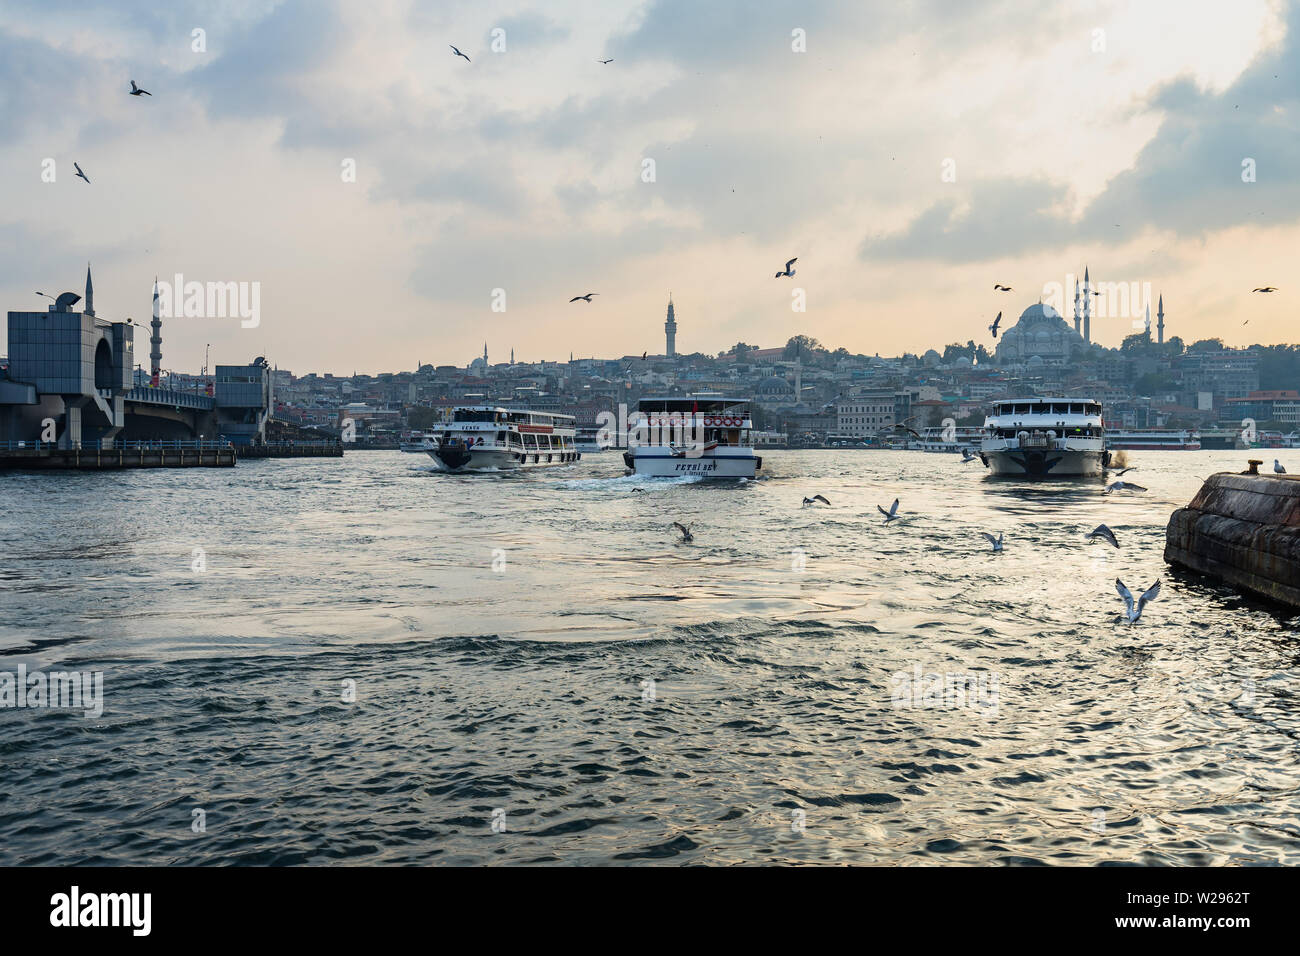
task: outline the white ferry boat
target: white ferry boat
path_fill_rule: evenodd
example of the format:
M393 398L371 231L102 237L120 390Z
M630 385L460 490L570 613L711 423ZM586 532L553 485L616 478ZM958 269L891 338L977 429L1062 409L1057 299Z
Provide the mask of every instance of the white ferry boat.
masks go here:
M973 450L979 446L984 434L984 429L978 426L966 426L954 427L951 431L945 426L928 426L922 429L920 446L923 451L932 452L955 453L968 448Z
M433 432L412 431L399 444L399 451L410 453L426 453L432 451L436 446L436 438Z
M683 398L646 398L639 401L635 419L629 420L628 449L623 456L626 467L633 473L650 477L675 477L694 475L710 478L754 478L762 465L762 458L754 453L749 401L712 395L697 395Z
M1112 450L1200 450L1202 446L1200 433L1190 430L1161 429L1139 430L1116 429L1107 431L1107 446Z
M574 416L522 409L483 405L453 407L451 421L437 426L434 432L436 447L426 452L446 470L457 471L484 469L510 470L572 463L582 457L576 449Z
M1077 398L1038 397L995 401L992 414L987 417L979 447L979 458L994 474L1026 477L1099 476L1108 463L1101 403Z

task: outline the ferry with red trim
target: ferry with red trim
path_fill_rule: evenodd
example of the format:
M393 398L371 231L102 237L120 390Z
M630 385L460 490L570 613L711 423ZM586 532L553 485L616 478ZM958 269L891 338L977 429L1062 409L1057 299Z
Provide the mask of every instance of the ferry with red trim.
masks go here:
M453 407L450 421L437 426L432 430L436 446L426 452L445 470L454 472L480 470L509 470L567 464L577 461L582 457L576 446L575 416L523 409L484 405L468 405Z
M747 399L728 398L711 393L680 397L640 399L635 417L628 422L628 449L624 454L624 463L631 473L650 477L754 478L762 465L762 458L754 453L753 424Z

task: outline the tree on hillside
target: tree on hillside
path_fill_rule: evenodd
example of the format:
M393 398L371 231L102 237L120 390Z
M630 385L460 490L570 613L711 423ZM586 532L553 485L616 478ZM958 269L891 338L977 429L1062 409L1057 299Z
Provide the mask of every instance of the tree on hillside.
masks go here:
M1123 340L1120 347L1121 352L1132 352L1143 351L1152 344L1151 334L1149 330L1145 330L1126 336Z
M407 421L409 429L424 430L432 427L437 422L437 409L423 406L412 406L407 411Z
M817 339L802 334L790 337L783 351L783 359L791 360L800 355L806 360L812 353L825 350Z

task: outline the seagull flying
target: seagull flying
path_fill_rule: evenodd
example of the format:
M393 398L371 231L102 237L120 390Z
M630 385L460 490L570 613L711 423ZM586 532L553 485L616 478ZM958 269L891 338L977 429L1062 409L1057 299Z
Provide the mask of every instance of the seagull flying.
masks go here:
M1002 291L1007 292L1013 291L1011 287L995 283L993 288L998 291Z
M1119 548L1117 538L1108 526L1104 524L1100 524L1091 532L1085 536L1088 540L1095 539L1100 539L1108 542L1117 549Z
M1134 470L1137 466L1127 466L1115 472L1116 476L1121 476L1129 471Z
M79 165L74 161L74 167L76 170L76 177L82 178L84 180L89 184L91 182L81 169Z
M1277 474L1285 474L1287 473L1284 467L1280 463L1279 459L1275 459L1274 466L1274 472Z
M961 463L967 463L976 459L976 455L972 454L969 448L964 448L961 450L962 456Z
M465 58L468 62L472 62L469 57L462 52L455 46L449 44L455 55Z
M1136 623L1140 618L1145 604L1156 599L1159 595L1161 584L1158 580L1138 598L1135 606L1133 595L1118 577L1116 582L1116 590L1125 602L1127 619L1130 624Z
M138 87L135 81L131 79L131 90L129 94L133 96L146 95L153 95L147 91Z
M1269 293L1277 291L1276 287L1267 286L1265 287L1259 287L1252 290L1252 292L1263 293Z
M989 326L993 338L997 337L998 328L1002 317L1002 312L1000 311L997 315L993 324Z
M598 60L597 62L601 63L602 64L607 64L611 62L613 62L613 58L609 58L609 59Z
M1001 531L996 538L991 534L987 532L981 532L979 533L991 543L993 552L998 553L1003 551L1003 539L1004 535Z
M690 526L685 526L675 521L672 526L677 529L681 534L681 540L684 542L689 542L693 540L693 535L690 530Z
M822 495L818 494L810 498L806 496L803 499L803 505L814 505L819 502L830 506L830 502Z
M588 294L576 296L570 300L570 303L575 302L582 299L590 304L592 296L598 295L598 293L586 293Z
M1128 490L1135 491L1147 491L1145 487L1130 482L1116 481L1105 488L1105 493Z
M792 269L793 264L797 261L797 257L786 262L784 271L776 273L774 277L793 277L796 270Z
M882 506L877 506L881 514L885 516L885 524L897 519L897 512L899 504L899 499L895 499L887 512Z

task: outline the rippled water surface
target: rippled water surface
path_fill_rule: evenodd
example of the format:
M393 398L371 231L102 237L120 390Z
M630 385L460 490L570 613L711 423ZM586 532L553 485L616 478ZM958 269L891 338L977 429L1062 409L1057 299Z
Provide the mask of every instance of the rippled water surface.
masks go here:
M0 863L714 863L1300 863L1297 685L1300 622L1205 582L1170 574L1162 559L1164 524L1213 470L1241 470L1244 452L1129 453L1145 493L1105 496L1099 480L1029 484L988 478L980 464L922 452L765 452L765 478L737 484L624 478L618 454L592 454L576 466L509 475L438 475L424 456L358 451L342 459L246 461L233 469L0 476L0 668L102 670L104 714L0 709ZM898 674L982 679L980 704L953 691L908 707ZM1164 590L1135 626L1123 623L1115 576L1137 591L1161 577ZM1082 536L1103 520L1119 535L1120 551ZM901 520L885 526L875 507L899 497ZM983 530L1006 533L1006 552L991 554ZM671 521L694 524L695 541L678 543ZM800 499L820 492L832 506L803 509ZM193 810L206 814L206 832L192 832Z

